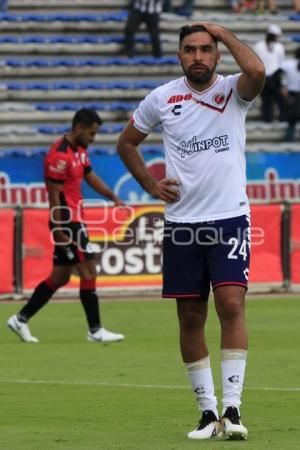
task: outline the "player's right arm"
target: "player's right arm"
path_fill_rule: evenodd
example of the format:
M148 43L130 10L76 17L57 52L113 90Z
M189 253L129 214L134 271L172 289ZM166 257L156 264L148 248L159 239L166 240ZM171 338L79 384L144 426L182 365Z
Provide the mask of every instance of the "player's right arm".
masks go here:
M176 202L179 198L179 192L177 188L178 184L179 184L177 180L168 178L158 181L153 178L149 172L143 159L138 150L138 145L148 136L134 127L133 121L129 121L129 122L119 137L117 144L117 150L124 163L132 174L143 188L146 191L153 197L164 201L168 203Z

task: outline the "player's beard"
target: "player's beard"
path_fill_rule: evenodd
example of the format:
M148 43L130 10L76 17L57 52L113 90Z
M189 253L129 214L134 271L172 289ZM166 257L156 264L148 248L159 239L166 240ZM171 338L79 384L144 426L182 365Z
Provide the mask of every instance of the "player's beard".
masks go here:
M213 68L209 69L206 65L202 64L194 64L188 68L184 68L182 64L182 68L186 76L189 81L198 84L204 84L211 80L215 71L215 69L217 64L215 64ZM193 68L197 67L197 66L202 68L203 69L201 73L197 73L193 72Z

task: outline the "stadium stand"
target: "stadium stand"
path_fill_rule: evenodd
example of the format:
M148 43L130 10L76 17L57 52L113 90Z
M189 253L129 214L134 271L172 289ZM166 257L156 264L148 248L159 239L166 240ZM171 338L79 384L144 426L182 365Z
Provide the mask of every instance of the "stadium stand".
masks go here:
M127 0L75 0L10 0L9 11L0 14L0 65L1 69L0 88L0 120L2 125L0 133L0 152L39 152L52 142L55 135L65 131L75 110L80 107L87 106L97 109L105 121L101 134L97 137L96 148L109 152L113 151L117 136L141 98L161 83L182 74L176 56L178 29L187 21L184 17L168 13L162 15L161 28L164 57L155 59L151 55L151 44L143 26L136 37L137 57L130 59L122 56L123 32L127 15ZM221 22L250 45L262 38L268 25L276 22L283 30L282 41L289 56L300 43L300 16L293 13L292 0L277 0L279 12L275 17L268 14L258 15L246 13L236 15L230 11L227 0L196 0L192 20L212 20ZM258 99L248 115L248 150L255 150L270 144L273 150L282 150L282 141L286 124L276 121L271 124L265 124L260 121L259 104ZM225 47L220 47L223 54L219 72L230 74L238 69ZM158 129L147 139L147 143L161 150L161 139ZM296 150L299 144L288 144L284 148ZM174 6L180 5L180 0L174 0Z

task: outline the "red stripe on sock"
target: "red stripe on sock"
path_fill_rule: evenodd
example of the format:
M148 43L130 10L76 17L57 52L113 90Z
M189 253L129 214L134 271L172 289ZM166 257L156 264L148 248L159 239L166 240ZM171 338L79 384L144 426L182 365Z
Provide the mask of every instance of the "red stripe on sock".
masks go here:
M94 290L96 287L96 279L89 279L91 280L85 279L81 279L80 282L80 289L90 290Z
M78 257L79 261L80 262L84 262L85 260L85 256L84 252L83 252L78 248L76 248L76 253Z

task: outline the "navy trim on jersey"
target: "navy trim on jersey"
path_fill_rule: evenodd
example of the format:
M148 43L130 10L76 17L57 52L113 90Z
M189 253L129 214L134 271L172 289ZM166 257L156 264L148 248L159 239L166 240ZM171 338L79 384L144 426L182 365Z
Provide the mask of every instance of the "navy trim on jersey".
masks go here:
M69 144L66 138L63 138L63 139L60 144L57 148L56 151L59 152L67 153L68 148Z
M223 108L219 108L210 104L207 103L203 101L198 100L192 97L192 99L196 104L200 104L203 106L218 112L222 113L224 112L229 101L232 95L233 91L233 89L231 89L224 105Z
M63 185L64 184L64 180L61 180L53 179L49 177L47 177L47 181L50 181L51 183Z
M89 173L93 171L92 167L90 166L85 166L84 169L84 174L85 176L89 174Z

